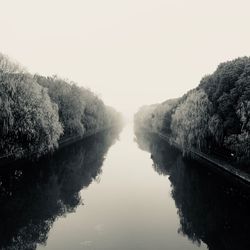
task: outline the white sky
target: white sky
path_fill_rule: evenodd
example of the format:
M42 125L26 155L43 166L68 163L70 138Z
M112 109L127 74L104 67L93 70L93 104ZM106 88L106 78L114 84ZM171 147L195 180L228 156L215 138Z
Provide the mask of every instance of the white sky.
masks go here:
M164 101L169 98L178 97L191 88L196 86L203 75L213 72L218 64L223 61L250 54L250 1L210 0L85 0L15 0L0 0L0 50L18 61L29 69L33 73L48 75L57 74L75 81L81 85L89 87L101 96L106 103L129 115L136 111L141 105Z

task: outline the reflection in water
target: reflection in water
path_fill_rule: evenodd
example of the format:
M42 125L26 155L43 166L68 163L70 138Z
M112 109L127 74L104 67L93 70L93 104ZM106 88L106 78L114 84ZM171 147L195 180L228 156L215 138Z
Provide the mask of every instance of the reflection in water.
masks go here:
M159 174L168 175L172 188L171 195L175 202L180 220L180 227L178 231L181 234L188 237L193 243L200 244L204 242L210 250L243 250L250 249L250 240L249 236L250 228L250 196L246 188L226 179L220 175L207 171L209 170L200 164L183 160L180 154L155 135L146 133L136 133L136 139L138 144L141 149L150 152L155 169Z
M82 188L86 187L95 179L100 175L102 165L109 147L114 143L119 133L119 129L113 129L91 137L83 141L67 147L63 148L52 156L35 164L23 166L18 166L18 170L7 170L0 173L0 249L36 249L37 244L45 244L48 236L48 233L55 219L75 210L77 206L82 202L79 193Z

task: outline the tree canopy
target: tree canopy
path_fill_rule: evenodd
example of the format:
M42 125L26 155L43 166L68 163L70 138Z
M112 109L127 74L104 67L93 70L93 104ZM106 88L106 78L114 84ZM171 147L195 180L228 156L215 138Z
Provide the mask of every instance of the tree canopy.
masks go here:
M24 157L39 157L57 148L59 140L64 138L84 136L87 133L96 132L114 125L121 121L120 114L110 107L105 106L102 100L91 91L85 88L77 86L77 84L60 78L55 76L51 77L46 77L38 75L31 75L21 67L18 63L14 62L4 55L0 53L0 155L11 155L17 158Z
M0 136L0 146L2 154L15 155L15 157L22 157L26 155L33 156L34 154L38 157L52 150L58 146L58 141L63 132L62 126L59 121L58 110L57 105L50 100L46 89L42 88L30 75L2 73L0 76Z
M223 154L233 155L237 162L245 163L249 162L250 156L250 57L243 57L227 62L221 63L213 74L205 76L200 83L195 89L188 92L180 98L173 101L169 100L161 104L148 106L143 107L135 116L135 127L145 126L149 129L167 134L171 140L180 145L184 153L192 147L206 152L217 151L223 152ZM169 103L170 101L171 105L165 105Z

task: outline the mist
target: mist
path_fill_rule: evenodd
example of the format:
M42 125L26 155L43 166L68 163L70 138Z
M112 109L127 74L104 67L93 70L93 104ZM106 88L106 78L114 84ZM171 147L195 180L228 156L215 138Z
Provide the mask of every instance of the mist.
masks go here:
M26 0L22 1L1 1L1 14L0 18L1 38L1 51L25 65L30 72L51 75L55 74L71 80L91 89L96 93L109 105L114 107L128 117L144 104L158 103L170 98L179 97L188 90L197 86L202 77L213 72L219 63L238 57L250 54L249 13L250 2L246 1L201 1L133 0L119 1L115 0L69 1L37 1Z

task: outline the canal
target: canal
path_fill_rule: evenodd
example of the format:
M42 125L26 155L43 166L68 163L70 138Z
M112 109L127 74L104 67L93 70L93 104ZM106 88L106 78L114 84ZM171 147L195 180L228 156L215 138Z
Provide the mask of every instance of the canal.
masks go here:
M55 154L37 163L30 165L24 162L17 168L2 171L0 175L0 249L78 250L82 249L89 250L167 250L216 249L220 250L229 249L250 249L250 218L249 214L250 201L247 189L230 180L210 171L205 167L193 162L184 161L179 153L170 147L158 137L151 134L134 133L132 124L128 124L122 131L107 131L78 143L62 149Z

